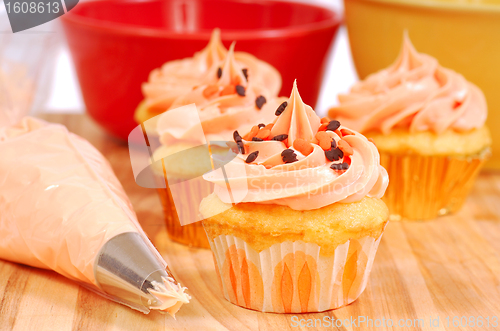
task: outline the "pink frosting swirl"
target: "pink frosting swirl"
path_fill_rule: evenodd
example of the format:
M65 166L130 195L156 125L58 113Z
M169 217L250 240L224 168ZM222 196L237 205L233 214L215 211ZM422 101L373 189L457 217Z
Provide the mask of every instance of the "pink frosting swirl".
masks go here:
M390 133L393 128L400 127L407 129L411 132L424 131L430 131L441 133L449 128L458 131L465 131L483 126L487 116L487 107L484 95L479 88L469 82L461 75L451 70L439 66L438 61L429 55L418 53L413 46L407 35L405 36L401 52L396 62L388 68L368 76L364 81L359 82L353 86L349 94L339 94L339 106L331 108L329 112L330 117L338 119L348 126L361 132L377 130L385 134Z
M167 62L160 68L154 69L150 74L148 82L142 84L142 90L145 97L138 109L145 110L149 118L179 106L178 98L185 100L192 89L202 84L212 81L216 74L219 67L228 56L228 52L221 42L219 29L214 29L210 42L202 51L195 53L193 57L184 59ZM233 59L241 69L246 69L249 76L254 84L264 90L271 96L277 96L281 88L281 76L277 70L266 62L259 60L252 55L244 52L234 52Z
M232 135L234 130L248 131L255 122L271 122L274 118L274 112L277 107L286 98L276 98L266 87L255 81L252 76L246 77L239 62L235 59L234 42L230 48L223 62L206 75L200 84L176 99L169 109L173 109L192 104L196 105L205 137L209 140L232 140ZM198 125L198 121L186 119L182 126L183 134L179 135L180 126L178 124L183 120L178 118L182 113L168 111L159 116L157 130L160 135L160 141L164 144L174 140L193 140L200 141L199 137L192 135L193 129ZM257 98L263 98L263 103L258 105Z
M378 151L374 144L357 132L342 134L343 126L334 131L327 129L324 134L335 140L334 145L348 144L352 149L352 156L346 153L335 161L327 159L325 151L318 145L317 134L323 127L314 110L303 102L294 83L291 95L284 110L274 123L271 136L288 135L287 139L280 141L270 139L262 141L250 141L242 140L246 154L239 154L224 166L226 172L214 171L205 175L205 179L215 184L215 193L224 203L231 203L232 198L226 187L226 178L229 184L230 192L242 197L241 192L245 192L240 202L286 205L295 210L305 210L316 209L337 202L355 202L366 196L381 198L388 186L388 174L380 164ZM294 147L299 139L312 146L312 150L306 156ZM287 149L295 154L296 160L285 164L282 152ZM350 165L347 170L336 171L331 168L332 164L339 165L343 163ZM258 156L248 164L249 155L258 151Z

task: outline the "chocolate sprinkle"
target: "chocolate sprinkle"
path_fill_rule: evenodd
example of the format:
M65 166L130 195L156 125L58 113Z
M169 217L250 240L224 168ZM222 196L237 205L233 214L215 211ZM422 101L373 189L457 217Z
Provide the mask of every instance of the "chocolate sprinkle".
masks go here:
M335 140L333 138L331 143L332 149L333 149L337 148L337 144Z
M253 136L252 141L254 141L259 142L264 140L262 138L254 137Z
M285 149L281 154L283 162L288 163L290 163L298 161L297 156L294 151L290 149Z
M244 75L246 80L248 81L248 70L247 68L243 68L242 71Z
M257 125L259 126L257 127L262 128L266 126L266 125L262 123L261 123Z
M281 159L283 159L283 162L287 163L291 163L296 162L299 160L297 159L295 154L291 155L293 156L285 156Z
M233 139L236 141L234 142L242 141L242 138L236 129L233 133Z
M245 153L244 143L241 140L237 142L238 150L239 148L240 153L244 155Z
M282 135L278 135L272 138L272 140L278 141L282 141L288 138L288 135L286 134L280 134Z
M256 107L260 110L267 101L265 97L261 95L257 97L255 101Z
M276 116L280 116L283 111L284 111L288 104L286 100L285 102L282 103L277 109L275 113Z
M246 93L245 88L244 86L240 85L236 85L236 93L241 96L245 96Z
M250 163L254 161L258 157L259 151L255 151L251 153L250 153L246 159L245 161L246 163Z
M233 137L237 145L238 149L241 154L245 154L245 150L243 140L242 142L242 138L239 134L237 130L233 132Z
M337 161L344 157L343 151L338 148L332 148L332 149L325 151L325 157L330 161Z
M222 75L222 69L220 66L217 71L217 78L220 79Z
M349 168L349 164L345 162L341 163L333 164L329 167L332 169L335 170L347 170Z
M341 125L339 121L335 120L333 120L329 122L327 126L326 130L333 131L337 130L340 126Z

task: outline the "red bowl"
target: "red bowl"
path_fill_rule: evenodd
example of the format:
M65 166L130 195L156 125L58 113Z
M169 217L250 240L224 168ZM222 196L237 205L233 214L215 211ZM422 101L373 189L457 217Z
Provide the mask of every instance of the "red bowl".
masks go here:
M141 84L146 81L151 70L170 60L189 57L206 46L213 28L219 27L224 45L228 47L232 41L237 40L236 50L248 52L276 67L282 75L283 81L281 95L289 96L294 78L297 78L303 100L312 106L316 104L322 81L328 53L341 21L340 15L326 8L303 3L276 1L218 0L103 0L99 1L81 2L74 9L61 17L88 113L111 134L126 140L129 133L136 125L133 116L136 107L142 99Z

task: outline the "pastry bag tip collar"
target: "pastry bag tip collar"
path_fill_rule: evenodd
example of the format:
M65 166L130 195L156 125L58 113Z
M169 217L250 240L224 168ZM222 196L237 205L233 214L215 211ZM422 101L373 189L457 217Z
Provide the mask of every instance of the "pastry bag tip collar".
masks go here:
M99 286L103 291L118 301L144 313L149 313L150 309L163 310L173 315L183 304L189 302L190 297L184 292L186 288L177 283L169 269L161 258L154 253L150 244L141 234L129 232L119 235L108 241L99 252L96 269L96 279Z

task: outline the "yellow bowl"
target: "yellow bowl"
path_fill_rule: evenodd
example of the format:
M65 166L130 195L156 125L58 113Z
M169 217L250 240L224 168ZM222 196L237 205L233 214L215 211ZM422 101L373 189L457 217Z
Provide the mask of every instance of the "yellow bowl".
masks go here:
M402 43L404 30L407 30L412 41L418 51L428 54L438 59L441 65L459 72L482 89L486 96L489 110L487 124L492 134L493 142L492 150L493 156L485 167L500 169L500 4L500 0L351 0L344 0L345 8L345 17L353 58L358 75L362 80L369 74L389 66L396 58Z

